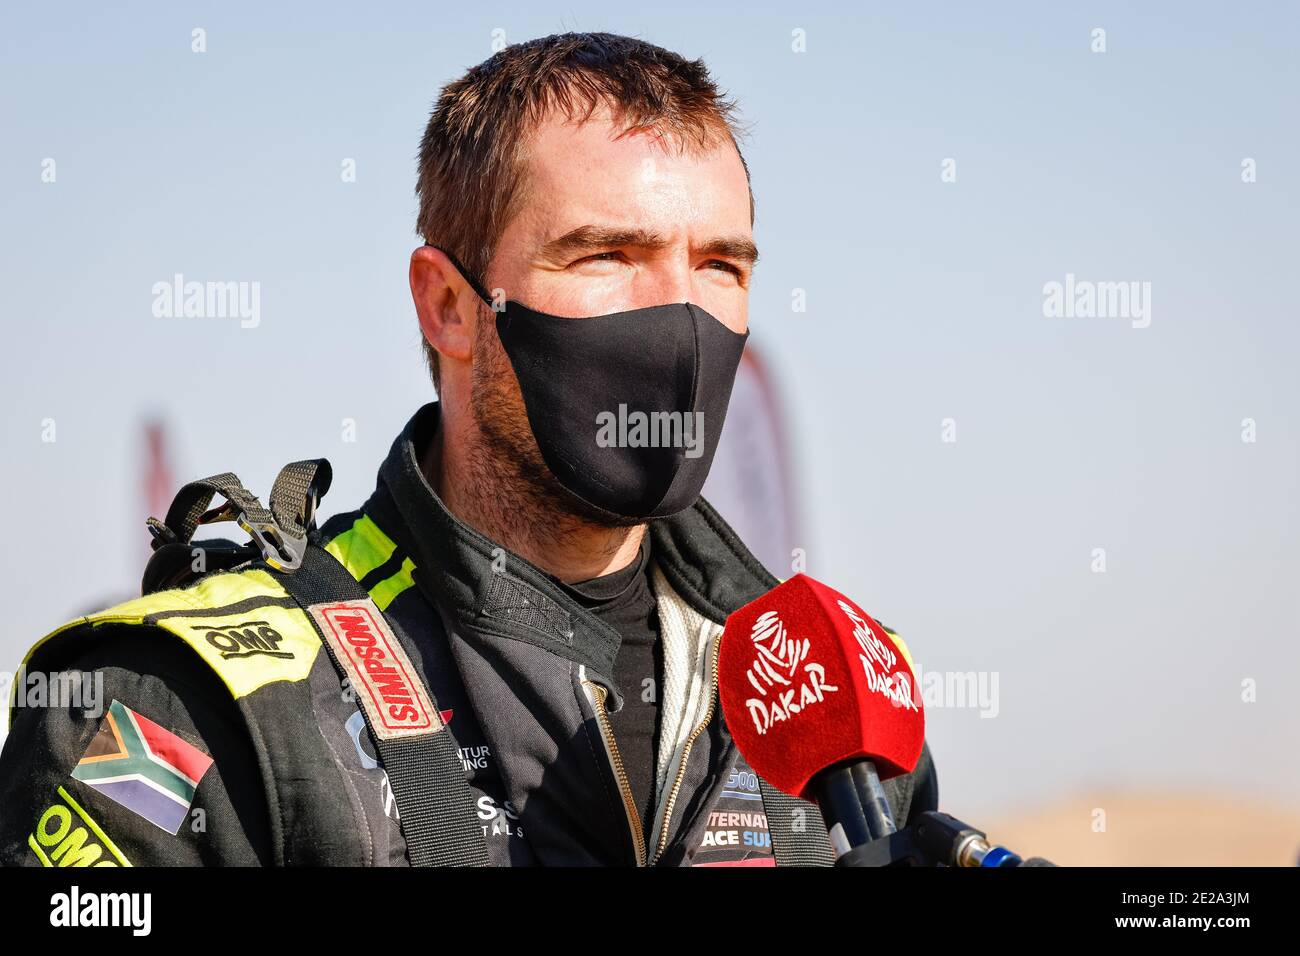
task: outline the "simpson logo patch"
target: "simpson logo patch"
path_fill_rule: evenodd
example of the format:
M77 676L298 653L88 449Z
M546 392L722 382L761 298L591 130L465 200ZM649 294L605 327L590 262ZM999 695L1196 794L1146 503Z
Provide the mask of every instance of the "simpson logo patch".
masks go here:
M383 616L369 599L312 605L309 610L338 659L343 665L376 734L383 739L417 736L441 731L443 722L428 696L418 675Z
M169 833L177 834L192 803L197 785L213 762L211 757L171 732L114 700L82 758L73 769L72 776Z

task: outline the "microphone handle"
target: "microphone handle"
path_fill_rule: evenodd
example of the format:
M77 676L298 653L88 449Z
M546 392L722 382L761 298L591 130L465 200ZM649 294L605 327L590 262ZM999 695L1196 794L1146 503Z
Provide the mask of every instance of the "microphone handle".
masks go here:
M851 765L851 772L863 810L871 840L879 839L897 831L897 827L880 779L873 762L869 760L860 760Z
M828 831L836 858L872 840L871 832L850 764L842 764L827 769L818 774L814 780L814 794Z

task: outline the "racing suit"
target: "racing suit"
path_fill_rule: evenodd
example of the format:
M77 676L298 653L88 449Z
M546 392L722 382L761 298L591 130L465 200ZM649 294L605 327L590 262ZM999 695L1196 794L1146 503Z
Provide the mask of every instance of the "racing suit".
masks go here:
M777 584L703 499L680 515L651 522L653 577L664 659L654 818L646 828L629 795L607 716L622 703L611 678L619 637L544 573L452 516L422 475L418 462L439 424L436 402L420 409L397 438L380 469L376 489L360 509L332 517L320 528L319 541L361 586L397 635L456 747L475 819L491 865L774 865L770 791L746 764L731 740L716 695L716 647L726 615ZM265 566L251 562L72 621L35 646L16 682L9 734L0 757L0 862L9 865L409 865L400 812L356 695L322 651L319 634ZM914 773L884 783L898 824L937 805L937 781L927 747ZM54 699L53 688L69 677L98 688L98 707ZM32 675L48 676L49 700L32 700ZM804 825L825 834L816 808L803 803Z

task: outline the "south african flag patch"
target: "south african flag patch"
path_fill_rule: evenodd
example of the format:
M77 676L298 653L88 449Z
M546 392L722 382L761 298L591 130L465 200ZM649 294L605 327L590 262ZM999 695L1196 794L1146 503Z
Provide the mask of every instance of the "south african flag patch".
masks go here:
M73 777L173 835L178 833L193 800L197 784L214 761L209 755L114 699L87 750L72 772Z

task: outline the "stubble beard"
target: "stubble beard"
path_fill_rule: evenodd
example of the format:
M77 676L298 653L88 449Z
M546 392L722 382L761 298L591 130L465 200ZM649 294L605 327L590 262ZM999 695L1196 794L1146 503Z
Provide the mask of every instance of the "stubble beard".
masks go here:
M545 464L530 425L517 381L496 331L494 311L482 303L476 333L475 360L471 376L471 408L479 436L467 457L476 509L493 530L508 530L511 536L523 535L535 545L546 546L578 534L608 532L608 553L614 553L630 531L645 520L608 514L579 498L562 485Z

